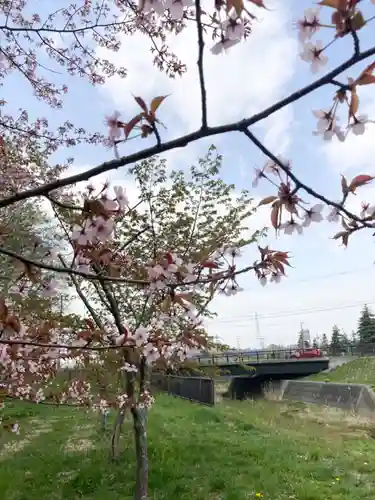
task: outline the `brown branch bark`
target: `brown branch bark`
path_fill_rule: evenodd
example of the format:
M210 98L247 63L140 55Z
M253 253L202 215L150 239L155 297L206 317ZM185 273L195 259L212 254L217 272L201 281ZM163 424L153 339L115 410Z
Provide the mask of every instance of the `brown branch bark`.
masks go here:
M8 206L18 201L39 196L44 196L52 191L62 187L71 185L83 181L87 181L92 177L145 159L158 154L177 148L184 147L190 143L203 138L219 135L226 133L243 131L244 129L257 123L285 107L295 102L323 86L331 83L339 75L356 64L374 55L375 55L375 46L369 49L353 56L322 77L316 80L310 84L296 91L260 112L250 117L234 122L223 125L201 129L161 144L150 147L124 157L106 162L84 172L51 182L13 195L0 201L0 208Z

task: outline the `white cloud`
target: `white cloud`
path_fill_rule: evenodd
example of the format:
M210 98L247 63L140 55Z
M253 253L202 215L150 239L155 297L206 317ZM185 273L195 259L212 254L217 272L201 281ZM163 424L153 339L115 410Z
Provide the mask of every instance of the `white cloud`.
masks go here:
M286 25L287 11L280 1L276 0L270 7L270 11L259 12L259 19L253 25L253 32L247 41L232 48L228 54L214 56L208 51L213 42L207 35L204 63L209 122L215 125L246 117L270 104L282 96L283 89L292 76L295 68L297 44L293 35L287 31ZM98 51L115 62L124 65L128 70L128 77L124 80L115 77L108 80L103 89L109 95L116 108L123 112L124 120L128 119L136 106L132 101L131 93L150 100L157 95L171 94L161 107L161 118L166 124L172 134L176 136L176 128L179 132L186 133L199 127L201 116L200 93L196 65L197 55L196 28L194 23L190 23L187 29L177 36L168 38L168 42L174 52L187 64L188 72L180 78L170 79L152 65L152 57L149 50L150 42L145 36L137 35L123 39L122 49L117 53L107 53L104 48Z
M302 320L314 335L329 332L335 322L349 332L355 327L359 308L355 303L370 302L374 272L367 251L365 260L360 251L362 236L357 236L357 243L345 251L339 248L336 242L328 239L337 231L334 226L322 225L307 233L305 237L281 238L277 241L271 236L272 248L292 249L294 269L289 270L289 276L283 284L263 289L252 275L243 276L244 292L234 298L216 298L214 306L221 316L209 326L210 334L219 334L225 341L235 344L237 335L242 346L258 345L254 312L259 314L260 333L267 343L287 343L295 341ZM271 11L260 11L261 20L254 23L254 30L248 41L230 50L227 55L213 56L209 53L210 40L206 39L205 66L209 124L216 125L248 116L283 97L295 71L297 47L296 37L291 28L291 17L283 2L277 0L269 5ZM195 130L200 124L200 98L196 67L197 51L195 27L193 23L186 31L169 42L174 52L188 65L189 71L183 77L170 80L152 65L152 56L147 57L150 41L140 36L127 37L121 50L109 57L127 67L129 76L124 80L110 79L101 91L122 114L124 121L133 116L137 107L130 94L140 95L149 101L156 95L171 94L160 109L160 117L169 130L161 131L167 138ZM345 144L333 143L322 148L322 156L335 171L344 172L353 168L371 173L374 169L375 146L372 138L373 134L370 129L367 135L358 138L350 136ZM295 121L293 108L289 107L260 123L266 145L277 154L287 155L292 141L291 126ZM173 168L185 168L203 154L210 142L218 142L216 137L165 154ZM248 159L244 150L239 149L234 156L238 173L249 184ZM258 228L268 223L269 210L261 210L251 221L252 228ZM361 108L370 115L375 116L375 101L363 93L361 97ZM223 148L231 148L231 136L220 138ZM254 249L245 254L245 261L252 262ZM301 277L307 276L306 284L301 282ZM275 313L285 312L284 317Z
M293 123L294 117L293 108L289 106L282 109L268 118L266 122L266 133L263 141L266 147L272 152L277 155L285 156L288 150L291 145L292 137L290 133L287 133Z

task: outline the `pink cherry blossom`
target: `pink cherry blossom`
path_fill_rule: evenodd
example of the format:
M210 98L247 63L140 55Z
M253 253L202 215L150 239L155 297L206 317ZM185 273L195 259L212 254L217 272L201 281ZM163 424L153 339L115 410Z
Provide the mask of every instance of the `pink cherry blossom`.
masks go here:
M280 283L281 279L281 275L277 273L272 273L270 280L270 282L272 282L276 284Z
M142 12L146 14L147 14L153 11L157 14L161 16L163 15L165 11L165 7L164 3L160 0L144 0L146 1L140 2L140 6L141 8L141 3L143 3L143 5Z
M129 201L126 192L125 188L121 186L116 186L113 188L114 190L117 202L120 208L120 210L124 210L125 208L129 206Z
M375 211L375 206L368 203L362 203L360 215L361 218L369 217L374 215Z
M366 125L369 121L368 116L366 115L361 115L353 118L353 123L349 125L349 129L356 135L362 135L364 134L366 129Z
M106 117L106 121L108 128L108 133L109 139L113 142L121 137L121 128L118 126L119 122L120 113L117 111L115 111L112 116Z
M140 346L146 343L148 338L148 336L149 334L147 329L143 327L139 327L134 333L132 337L130 338L134 339L135 342L137 346Z
M323 204L317 204L312 207L306 211L303 223L303 227L307 227L310 226L311 222L319 222L323 221L323 217L322 213L324 206Z
M267 277L264 275L260 277L259 281L262 287L263 285L263 287L266 286L267 282Z
M297 234L302 234L303 232L303 226L297 223L294 219L289 219L291 220L287 221L280 225L280 229L284 229L284 233L288 235L292 235L295 232L299 233Z
M340 211L335 207L333 207L329 214L328 213L327 220L330 222L338 222L340 218Z
M84 246L91 242L93 237L93 231L89 224L84 227L81 227L77 225L74 225L73 228L71 238L74 241L79 245Z
M42 292L43 296L49 297L54 296L57 294L57 289L58 283L55 279L51 279L51 280L42 284Z
M238 41L242 39L245 33L245 28L241 18L238 17L235 9L232 9L229 14L227 19L222 23L222 29L224 33L224 38L230 40Z
M148 343L143 349L143 355L145 356L147 364L151 364L160 358L160 352L156 349L152 343Z
M194 0L165 0L164 4L166 9L167 7L169 10L170 15L173 20L178 20L182 18L183 16L184 10L186 7L190 7L194 6Z
M303 49L300 53L300 56L303 61L311 63L311 69L312 73L316 73L320 70L321 66L325 66L328 61L328 57L323 54L323 48L324 50L323 42L319 41L316 41L315 44L309 42L304 45Z
M93 218L90 228L94 237L95 237L100 241L104 242L108 240L114 229L114 224L113 220L109 218L107 219L101 216Z
M320 9L314 9L308 8L310 9L305 10L303 19L297 21L297 27L299 30L299 40L303 43L310 39L320 28L319 19Z

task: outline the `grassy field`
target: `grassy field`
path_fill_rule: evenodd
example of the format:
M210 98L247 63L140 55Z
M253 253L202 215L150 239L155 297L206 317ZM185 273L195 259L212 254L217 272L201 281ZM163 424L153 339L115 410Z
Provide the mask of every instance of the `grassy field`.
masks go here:
M347 383L352 383L367 384L375 388L375 357L365 357L356 359L346 364L340 366L330 372L322 373L311 376L309 379L319 381Z
M150 500L240 500L262 498L266 500L373 500L375 485L375 422L362 421L338 411L308 407L302 404L287 405L279 402L229 402L208 408L167 396L161 395L150 413L149 445L150 465ZM0 500L128 500L132 499L134 468L134 456L130 426L125 430L122 442L123 453L119 463L111 463L108 458L108 437L98 433L98 418L78 410L18 404L8 408L7 413L20 421L22 428L21 436L7 435L0 452Z

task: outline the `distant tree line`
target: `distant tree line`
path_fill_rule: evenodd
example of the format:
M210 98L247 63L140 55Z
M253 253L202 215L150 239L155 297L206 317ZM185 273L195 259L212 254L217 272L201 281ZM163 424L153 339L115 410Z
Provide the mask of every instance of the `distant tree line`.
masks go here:
M365 348L372 344L375 346L375 315L367 305L364 305L359 317L357 331L352 331L350 335L336 325L333 326L330 341L326 333L323 334L314 338L311 343L303 339L303 332L299 332L298 343L299 346L319 348L328 351L333 354L338 354L353 348Z

